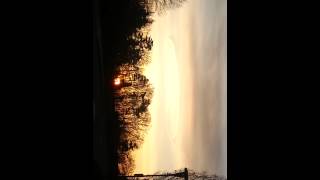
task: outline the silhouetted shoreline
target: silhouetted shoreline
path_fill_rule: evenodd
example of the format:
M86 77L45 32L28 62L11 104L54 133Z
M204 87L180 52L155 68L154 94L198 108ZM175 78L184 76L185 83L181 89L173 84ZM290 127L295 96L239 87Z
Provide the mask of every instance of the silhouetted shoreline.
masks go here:
M116 67L123 63L117 57L120 53L124 53L128 49L128 45L126 41L128 35L132 34L139 25L135 19L137 18L139 9L136 2L128 0L110 1L105 1L95 0L94 3L94 72L94 98L95 108L94 133L93 170L95 179L118 179L119 172L118 167L119 158L117 154L117 149L119 145L120 135L119 120L114 108L114 98L113 94L114 90L112 84L115 73Z
M149 35L150 27L153 21L152 16L156 6L160 13L171 8L180 7L185 0L167 1L135 0L116 0L112 1L104 0L94 0L93 12L94 12L94 75L94 108L95 115L93 124L94 140L93 149L94 176L99 179L118 179L119 175L129 174L133 172L134 166L134 160L131 153L134 150L139 148L143 141L143 133L149 126L151 118L148 108L149 104L150 106L153 89L147 78L143 75L140 67L142 67L150 62L150 52L153 45L153 41Z

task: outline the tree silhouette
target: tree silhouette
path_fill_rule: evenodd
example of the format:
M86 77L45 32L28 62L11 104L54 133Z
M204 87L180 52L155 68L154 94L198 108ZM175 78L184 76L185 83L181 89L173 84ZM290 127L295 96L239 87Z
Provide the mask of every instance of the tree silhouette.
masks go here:
M119 77L122 79L122 84L130 84L130 85L122 87L116 91L115 96L117 97L115 103L115 109L119 116L120 136L120 140L118 150L119 158L122 160L119 160L119 172L126 174L131 172L132 168L127 166L133 165L128 157L130 157L133 150L138 149L143 142L144 137L145 133L149 126L151 121L151 116L148 110L148 106L150 105L153 92L153 89L147 78L143 75L141 70L137 64L126 63L120 66L119 67L117 72ZM137 33L137 38L132 38L141 40L144 37ZM149 41L148 39L145 41Z
M132 64L136 64L140 61L139 60L143 59L143 56L147 54L148 51L150 51L153 45L153 41L150 36L146 36L141 32L138 31L134 33L127 39L129 44L127 52L128 53L128 57L131 61Z
M186 3L186 0L140 0L145 2L140 2L140 3L145 5L146 6L150 9L151 9L159 14L162 14L166 12L167 10L172 9L178 8L182 6L185 1Z
M133 172L135 165L134 166L134 161L132 155L127 153L123 153L123 155L122 153L119 159L119 167L118 165L120 172L121 175L130 174Z
M115 112L110 113L110 118L115 120L115 125L113 131L116 137L112 145L116 147L116 156L112 162L112 166L118 165L118 169L121 174L131 174L134 168L134 160L132 157L132 152L140 147L146 134L151 122L151 116L148 108L152 100L153 88L147 78L143 73L143 69L147 64L151 62L151 53L153 41L150 35L151 28L154 13L160 13L172 8L180 7L185 0L138 0L102 1L98 0L95 4L96 11L95 16L97 38L99 43L97 52L99 61L99 70L95 70L96 74L108 80L113 80L117 78L118 86L111 86L115 89L109 92L103 91L108 88L100 91L112 96L114 101L110 105ZM112 73L106 70L112 69ZM102 84L107 81L101 80ZM105 86L96 86L99 88ZM96 118L100 120L105 118Z
M132 65L137 65L142 66L140 65L146 64L150 62L150 55L149 53L153 45L153 41L151 37L147 35L145 35L143 31L139 30L140 31L136 31L132 34L126 38L125 46L126 48L120 51L119 50L118 59L119 65L128 63Z
M112 54L104 53L110 58L115 60L116 69L113 75L118 82L115 86L114 97L114 106L118 120L117 122L119 142L117 143L118 169L121 174L131 174L134 168L134 161L132 157L132 152L140 147L143 142L144 137L151 123L151 116L148 108L151 102L153 93L153 88L146 76L143 73L143 69L147 64L151 62L151 52L153 45L153 41L149 33L153 22L152 16L155 12L162 13L169 9L180 7L185 0L123 0L126 2L120 13L119 11L117 20L111 19L111 21L118 21L116 24L123 20L127 24L123 25L118 25L113 33L119 35L115 37L111 34L105 34L102 36L104 44L106 50L112 49ZM107 29L109 24L108 13L103 12L101 15L102 32ZM113 3L119 8L122 3ZM108 39L112 39L113 44L111 46ZM117 11L111 9L116 16ZM102 2L108 4L105 0Z

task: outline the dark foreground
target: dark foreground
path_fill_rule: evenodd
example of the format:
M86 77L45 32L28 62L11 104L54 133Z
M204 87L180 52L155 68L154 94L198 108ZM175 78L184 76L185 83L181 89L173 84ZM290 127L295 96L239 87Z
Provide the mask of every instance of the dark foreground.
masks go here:
M106 1L94 0L94 21L94 32L93 36L94 44L94 55L93 68L94 74L94 116L93 129L93 169L95 179L117 179L119 173L117 166L118 161L117 152L117 148L119 140L119 124L117 116L114 109L113 98L113 89L112 85L113 79L113 75L115 68L119 63L115 58L118 53L125 49L124 45L125 37L136 28L133 20L134 14L134 6L131 5L132 1L128 0Z

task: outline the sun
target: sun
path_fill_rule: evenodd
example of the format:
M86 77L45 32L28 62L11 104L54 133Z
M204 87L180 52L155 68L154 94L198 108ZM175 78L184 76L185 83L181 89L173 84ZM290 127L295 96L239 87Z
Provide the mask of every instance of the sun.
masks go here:
M115 86L116 85L120 85L120 78L116 78L114 81Z

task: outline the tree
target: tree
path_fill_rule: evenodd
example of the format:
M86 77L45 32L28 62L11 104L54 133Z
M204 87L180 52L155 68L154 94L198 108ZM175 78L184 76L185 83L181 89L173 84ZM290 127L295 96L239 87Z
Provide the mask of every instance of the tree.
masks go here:
M120 52L119 51L118 60L119 64L124 64L128 63L132 65L139 65L138 61L142 61L145 62L150 60L150 56L149 52L151 49L153 45L153 41L151 37L147 35L143 34L146 33L139 30L138 30L126 38L125 47L127 48Z
M150 105L153 92L153 89L147 78L143 75L142 68L151 61L151 51L153 44L153 40L149 35L151 24L153 21L151 17L153 13L151 8L138 1L130 1L130 6L128 6L126 14L130 15L129 27L126 31L126 35L118 41L123 47L118 49L116 57L118 66L115 77L120 78L123 86L119 86L115 93L115 109L119 118L120 138L118 146L119 164L118 168L121 174L130 174L132 171L134 166L134 162L130 155L132 151L139 148L143 142L144 136L150 125L151 120L151 116L148 110L148 106Z
M120 154L118 167L121 175L125 175L132 174L135 166L134 163L134 161L131 154L129 153L123 153L121 154Z
M151 116L148 110L148 106L150 105L153 92L153 88L146 77L142 74L141 70L138 66L134 64L127 63L120 66L119 67L117 72L127 81L132 81L131 86L125 87L120 88L116 93L117 99L115 102L115 109L119 116L120 132L120 140L118 149L118 153L121 160L118 162L120 163L119 168L120 172L127 174L131 171L129 167L126 167L133 163L125 157L130 155L132 151L139 148L143 142L144 137L145 133L150 125L151 120ZM139 34L138 37L142 37Z
M153 45L153 41L151 37L149 36L143 35L143 33L138 31L134 33L129 37L127 39L129 45L128 48L128 55L131 60L132 65L133 64L137 64L145 55L148 55L148 53L151 49ZM144 60L147 60L147 58L144 58Z
M142 0L146 2L142 3L144 4L152 11L158 12L158 14L162 14L166 12L167 10L181 7L182 5L186 0Z

